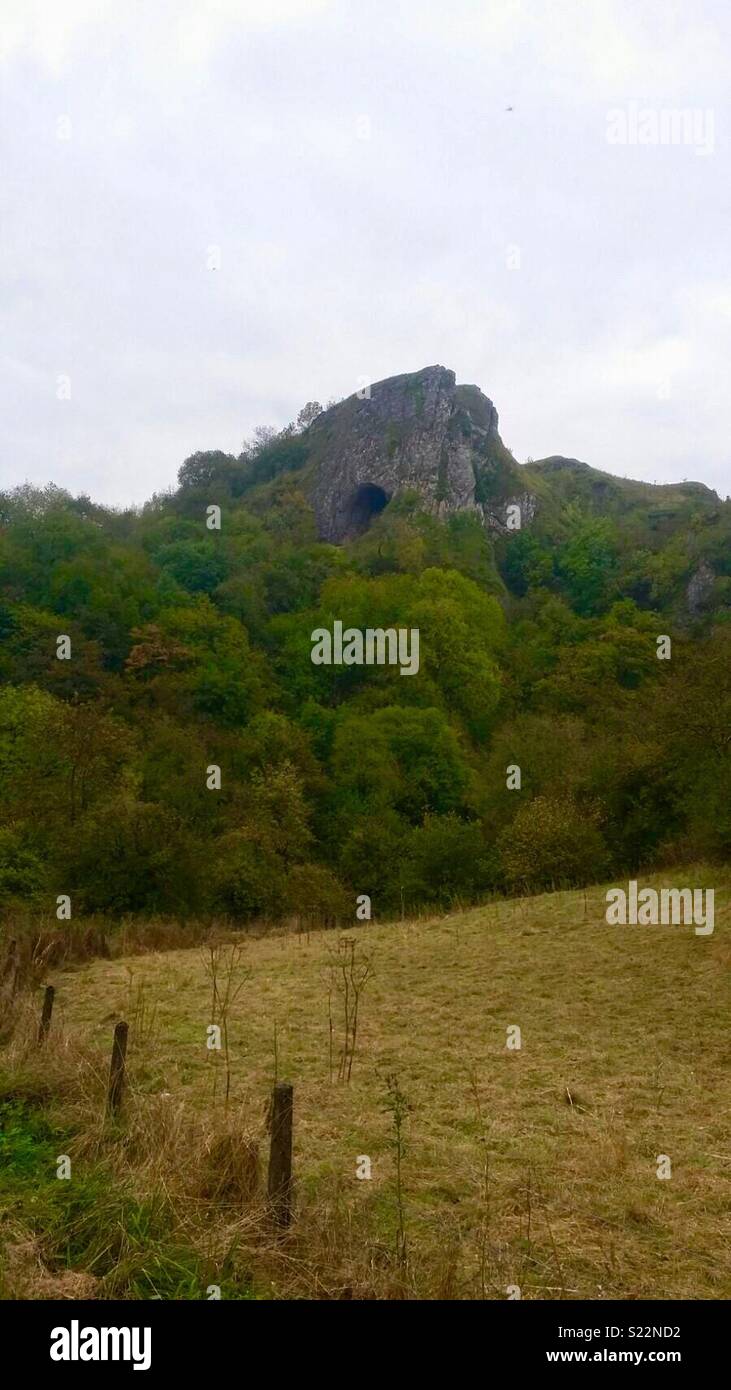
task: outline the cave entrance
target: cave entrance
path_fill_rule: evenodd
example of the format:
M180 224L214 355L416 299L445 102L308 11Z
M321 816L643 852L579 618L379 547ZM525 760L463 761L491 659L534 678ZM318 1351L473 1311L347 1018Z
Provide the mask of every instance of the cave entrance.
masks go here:
M348 536L353 537L358 536L366 532L374 519L386 506L389 500L389 496L380 486L370 483L363 483L355 490L348 505L347 528Z

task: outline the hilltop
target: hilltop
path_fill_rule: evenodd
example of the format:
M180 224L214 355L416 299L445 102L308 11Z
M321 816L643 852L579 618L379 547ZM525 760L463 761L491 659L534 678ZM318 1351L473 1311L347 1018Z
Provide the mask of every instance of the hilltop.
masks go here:
M494 582L520 595L531 585L537 569L543 583L556 579L555 553L576 527L577 517L595 520L595 538L609 542L627 576L617 589L646 607L669 608L680 621L731 608L731 504L701 483L650 484L603 472L582 461L557 455L520 464L501 439L497 408L477 385L458 385L454 371L439 365L378 381L324 410L315 402L309 403L298 422L279 432L266 431L238 457L208 452L192 455L180 471L182 508L207 493L245 499L260 514L285 495L299 497L311 516L317 537L338 544L357 540L376 526L377 534L408 512L450 521L461 517L479 522L489 540Z
M432 367L379 381L317 415L307 429L307 450L310 473L308 489L321 537L332 540L351 539L362 532L393 498L414 491L428 511L444 517L456 511L475 511L491 531L506 532L508 506L520 506L522 525L530 524L546 505L549 515L557 502L582 501L598 512L616 515L640 503L679 518L686 503L717 510L721 502L716 493L697 482L657 486L614 477L577 460L556 456L520 465L501 440L497 408L477 385L458 385L454 372L441 366Z

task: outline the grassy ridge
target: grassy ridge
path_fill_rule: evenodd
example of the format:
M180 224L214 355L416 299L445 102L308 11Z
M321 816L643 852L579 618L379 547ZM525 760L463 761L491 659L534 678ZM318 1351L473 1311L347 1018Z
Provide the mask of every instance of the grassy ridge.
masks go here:
M169 1225L191 1252L185 1280L145 1278L144 1239L127 1293L205 1298L203 1279L222 1284L224 1296L503 1297L512 1283L528 1298L719 1298L731 1294L728 1248L731 1182L728 1014L729 872L696 868L642 882L716 888L716 928L711 938L695 937L692 927L606 927L602 889L501 902L439 919L359 927L348 934L374 971L363 993L351 1084L330 1080L328 996L330 990L336 1071L343 999L337 989L337 932L245 940L233 977L242 985L228 1016L230 1099L225 1106L225 1056L205 1049L212 987L203 951L187 950L85 964L56 977L58 1007L44 1068L66 1085L46 1110L49 1124L65 1126L75 1172L68 1189L99 1163L142 1206L165 1190ZM231 1170L231 1142L266 1149L266 1100L276 1067L295 1085L298 1220L284 1250L265 1235L260 1199L246 1194ZM129 1018L132 1091L122 1129L113 1135L100 1119L111 1029L117 1016ZM392 1078L408 1102L402 1162L408 1260L398 1259ZM13 1061L16 1079L40 1065L20 1040ZM112 1260L101 1272L100 1296L121 1291ZM33 1213L15 1193L15 1219L32 1230ZM520 1051L506 1049L506 1029L517 1024L523 1033ZM657 1158L671 1157L672 1179L657 1179ZM356 1161L368 1155L372 1180L356 1179Z

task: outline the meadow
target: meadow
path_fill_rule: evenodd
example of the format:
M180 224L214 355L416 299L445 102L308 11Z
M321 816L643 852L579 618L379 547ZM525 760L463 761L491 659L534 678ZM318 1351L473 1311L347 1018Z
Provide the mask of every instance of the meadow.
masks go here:
M714 934L700 938L690 926L609 927L604 887L492 902L437 918L361 924L347 931L232 933L198 947L92 960L50 972L57 1000L48 1041L36 1043L39 991L26 1000L0 1059L3 1156L0 1285L3 1298L65 1296L223 1298L714 1299L731 1297L731 1042L729 1038L729 871L698 867L646 876L648 885L715 885L716 915ZM295 1219L287 1233L271 1230L265 1202L268 1101L275 1078L294 1084ZM129 1022L128 1091L119 1120L104 1115L112 1029L121 1018ZM352 1018L353 987L362 977L353 1054L342 1063L346 977ZM71 1179L55 1177L59 1153L71 1159ZM207 1045L218 1022L221 1050Z

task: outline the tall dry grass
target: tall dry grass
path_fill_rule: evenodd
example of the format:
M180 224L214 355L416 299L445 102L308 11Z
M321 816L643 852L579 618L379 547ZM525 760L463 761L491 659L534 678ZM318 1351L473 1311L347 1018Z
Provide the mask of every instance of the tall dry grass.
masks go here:
M26 989L16 997L12 1032L3 1049L0 1070L0 1102L17 1101L40 1107L64 1142L74 1176L102 1173L108 1193L127 1191L139 1200L162 1203L171 1241L196 1253L210 1270L213 1285L225 1270L229 1279L248 1278L254 1297L289 1299L381 1299L409 1297L416 1287L402 1257L345 1208L341 1183L324 1183L317 1195L299 1191L295 1226L286 1235L274 1229L266 1194L268 1131L266 1096L257 1113L221 1102L204 1114L189 1109L183 1100L168 1092L148 1093L142 1073L155 1055L150 1012L138 992L132 991L129 1059L121 1118L112 1120L106 1107L110 1057L57 1023L44 1043L37 1042L41 990ZM49 1270L31 1229L15 1221L9 1227L0 1223L0 1240L10 1252L2 1291L5 1298L118 1298L125 1287L124 1251L114 1268L99 1280L83 1269ZM99 1241L104 1244L104 1202L98 1208ZM108 1222L116 1220L116 1203L109 1202ZM142 1069L138 1063L140 1046L145 1059Z
M350 1085L338 1081L327 1030L332 934L237 936L247 980L230 1010L229 1086L215 1091L204 1038L211 1009L211 980L200 949L87 962L53 975L59 1001L47 1045L37 1048L41 989L16 997L13 1035L0 1057L1 1091L42 1107L67 1144L76 1176L103 1172L110 1199L100 1198L98 1243L119 1252L97 1281L97 1297L124 1292L131 1261L146 1258L126 1240L114 1245L115 1193L124 1191L154 1206L177 1248L194 1250L207 1279L192 1276L185 1297L205 1297L206 1280L229 1289L247 1284L259 1298L504 1298L514 1284L529 1298L724 1297L731 1292L728 1252L731 1164L723 1135L728 1102L728 876L700 870L675 880L717 883L716 933L705 941L684 930L608 931L600 890L505 902L428 921L367 928L367 947L373 967L358 1028L358 1052ZM295 1083L296 1221L287 1237L274 1236L266 1205L267 1115L276 1035L276 1073ZM113 1026L122 1015L130 1023L129 1089L120 1123L111 1123L104 1106ZM523 1052L505 1053L505 1026L518 1022L524 1030ZM673 1182L657 1182L654 1157L664 1151L674 1158ZM374 1182L354 1182L355 1156L373 1156ZM35 1281L65 1275L36 1252L43 1266ZM394 1088L406 1102L394 1133ZM70 1272L79 1277L98 1265L76 1261Z

